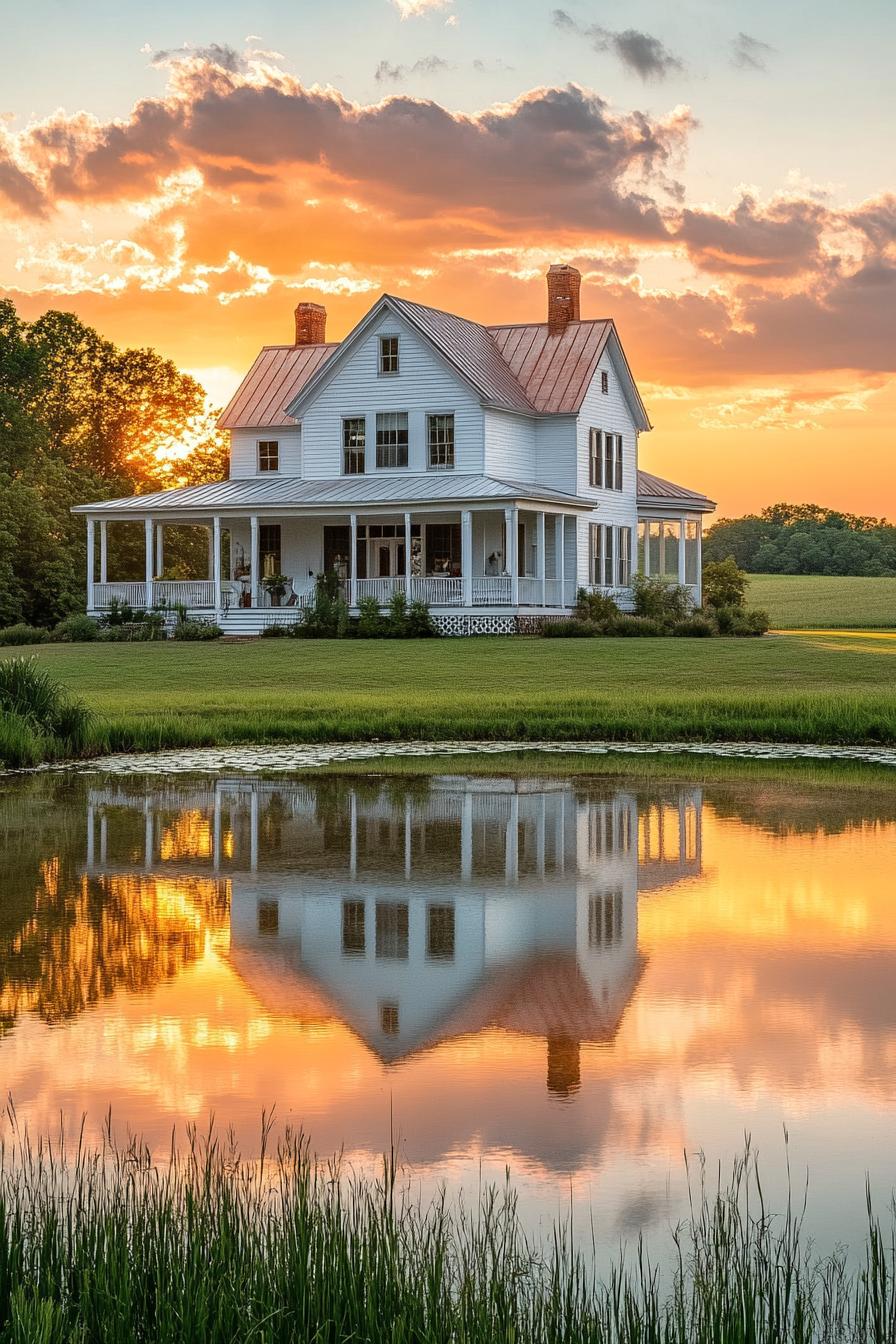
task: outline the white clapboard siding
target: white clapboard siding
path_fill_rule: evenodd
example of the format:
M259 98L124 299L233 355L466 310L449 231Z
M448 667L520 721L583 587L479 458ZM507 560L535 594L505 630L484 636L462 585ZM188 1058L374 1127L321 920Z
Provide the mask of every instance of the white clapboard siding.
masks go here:
M524 482L535 481L535 422L533 418L488 408L484 414L485 454L485 473L502 479Z
M408 472L419 473L427 471L427 414L455 414L455 472L475 475L483 471L483 408L469 386L437 355L429 344L395 315L387 312L363 339L303 414L303 475L308 479L338 478L342 473L342 421L344 417L366 417L366 473L376 473L376 416L378 411L406 411L409 418ZM395 376L378 374L379 335L399 335L399 373Z
M279 472L280 476L300 477L302 472L301 430L297 425L287 428L236 429L231 432L230 476L235 479L258 475L258 441L276 440L279 444Z
M585 397L578 420L577 495L594 501L595 512L590 519L580 519L577 530L578 552L577 574L580 585L590 581L589 522L630 527L635 535L637 527L637 431L628 402L623 394L618 373L608 347L602 356ZM589 477L590 432L591 427L623 435L623 491L591 487ZM608 394L601 393L601 371L608 372Z

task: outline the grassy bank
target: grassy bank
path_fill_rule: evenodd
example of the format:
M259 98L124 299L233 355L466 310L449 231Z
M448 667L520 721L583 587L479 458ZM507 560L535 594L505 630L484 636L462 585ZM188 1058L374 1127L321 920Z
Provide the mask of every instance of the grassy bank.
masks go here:
M37 650L39 663L93 711L93 748L118 750L265 742L486 739L495 740L756 740L855 743L896 743L896 641L806 635L754 640L624 640L455 639L413 642L262 641L230 644L58 645Z
M751 575L748 596L750 604L768 611L773 629L801 628L810 629L841 628L896 628L896 578L868 578L845 576Z
M27 1144L4 1153L0 1190L0 1341L88 1344L220 1344L306 1340L451 1343L496 1341L706 1344L722 1340L774 1344L817 1341L891 1341L896 1320L893 1231L882 1231L870 1210L866 1247L852 1249L863 1268L852 1273L842 1252L820 1260L803 1240L799 1213L771 1217L749 1157L735 1169L730 1188L716 1191L695 1180L691 1220L670 1236L667 1259L676 1269L663 1279L635 1252L600 1280L587 1268L567 1225L556 1226L546 1252L526 1240L511 1192L486 1192L479 1207L466 1211L446 1198L424 1207L406 1193L388 1160L381 1181L367 1184L317 1169L300 1140L286 1140L261 1169L216 1146L198 1144L163 1169L138 1148L94 1154L80 1150L72 1161Z

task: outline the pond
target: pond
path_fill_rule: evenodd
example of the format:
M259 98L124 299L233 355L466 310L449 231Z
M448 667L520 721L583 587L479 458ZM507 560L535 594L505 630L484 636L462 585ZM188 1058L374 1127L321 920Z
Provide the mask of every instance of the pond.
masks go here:
M896 1074L896 789L873 778L824 787L801 776L704 782L633 771L630 776L561 775L532 764L526 777L458 774L402 775L352 773L54 774L6 780L0 791L0 1087L32 1134L86 1126L95 1138L110 1111L117 1131L139 1133L161 1157L187 1122L231 1127L245 1156L257 1154L263 1109L306 1132L318 1154L342 1151L357 1168L374 1167L391 1144L425 1195L445 1185L472 1194L510 1170L525 1220L537 1228L571 1211L584 1237L610 1249L639 1232L658 1237L687 1212L686 1152L728 1169L748 1136L759 1150L770 1204L785 1203L785 1126L797 1198L810 1172L808 1227L825 1247L864 1238L864 1174L882 1211L892 1191Z

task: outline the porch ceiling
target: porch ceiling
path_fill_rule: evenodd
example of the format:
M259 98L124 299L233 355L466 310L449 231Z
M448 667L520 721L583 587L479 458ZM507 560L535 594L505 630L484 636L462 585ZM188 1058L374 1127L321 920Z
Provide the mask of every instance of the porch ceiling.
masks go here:
M167 515L195 516L272 509L283 511L325 509L348 511L370 507L436 506L441 508L479 503L507 504L515 502L561 505L564 509L591 511L594 503L543 487L484 476L434 472L417 475L394 475L382 474L315 481L292 477L252 477L76 506L71 512L101 516L136 517Z

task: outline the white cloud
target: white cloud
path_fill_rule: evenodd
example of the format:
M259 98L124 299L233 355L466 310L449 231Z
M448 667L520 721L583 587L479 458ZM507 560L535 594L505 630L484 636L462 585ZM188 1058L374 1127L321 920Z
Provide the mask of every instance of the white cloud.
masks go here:
M400 15L403 20L414 17L419 17L431 12L447 8L454 0L392 0Z

